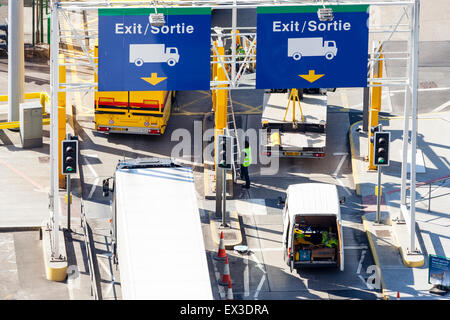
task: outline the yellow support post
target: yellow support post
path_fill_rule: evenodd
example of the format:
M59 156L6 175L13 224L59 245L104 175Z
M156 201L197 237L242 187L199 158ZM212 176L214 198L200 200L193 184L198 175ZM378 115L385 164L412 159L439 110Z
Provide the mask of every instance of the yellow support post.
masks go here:
M227 125L227 109L228 91L225 89L216 89L215 97L216 97L215 108L215 145L216 147L217 140L217 136L223 134L223 130ZM223 64L217 63L217 81L226 81L226 71ZM217 51L219 56L217 61L224 60L223 55L225 54L225 50L223 46L217 47ZM226 88L228 84L217 85L220 88ZM217 150L215 146L215 158L216 160L216 154Z
M62 157L62 151L61 147L62 143L66 136L66 107L64 106L58 106L58 151L59 149L58 156L58 164L59 184L59 188L65 189L66 187L66 181L65 176L61 173L62 165L61 161Z
M218 63L216 63L218 60L218 56L217 58L215 52L213 52L213 62L216 62L214 63L213 64L212 74L212 78L215 82L216 81L218 80L217 75L217 71ZM213 110L215 113L216 109L216 90L211 90L211 94ZM214 41L214 48L218 49L217 48L217 41L218 40Z
M283 121L286 121L286 118L289 107L291 101L292 99L293 109L293 115L292 122L294 123L296 122L295 113L296 100L298 103L302 119L302 122L304 122L304 117L302 111L301 104L298 95L298 89L294 88L295 89L291 89L290 97L289 98L288 103Z
M66 136L66 92L58 92L58 115L57 113L58 120L58 142L59 140L58 148L59 152L58 163L59 171L58 169L59 179L59 188L66 188L66 181L65 176L61 173L61 169L62 163L61 164L62 152L61 148L62 142ZM66 83L66 66L60 64L59 69L59 83ZM63 54L59 54L59 63L63 64L65 60ZM61 89L66 87L60 87Z
M368 143L368 155L369 163L368 170L377 170L377 166L373 165L373 144L371 141L371 137L373 137L373 133L371 132L371 128L377 126L379 121L379 113L381 109L382 89L381 85L380 87L371 87L371 106L369 118ZM383 61L379 60L377 64L377 70L374 70L374 78L382 78ZM379 81L372 84L380 85ZM380 59L383 59L383 54L380 54ZM380 45L380 53L382 49Z

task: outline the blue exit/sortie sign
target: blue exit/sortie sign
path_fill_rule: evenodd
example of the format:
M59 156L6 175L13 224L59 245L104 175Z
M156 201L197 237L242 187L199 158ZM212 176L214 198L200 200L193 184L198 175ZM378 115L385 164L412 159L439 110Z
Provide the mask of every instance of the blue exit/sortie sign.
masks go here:
M357 87L367 87L368 33L369 5L350 5L348 6L326 6L333 10L334 17L332 21L320 21L317 12L322 6L257 7L257 39L256 88L261 89L313 88Z
M164 25L158 25L150 24L150 15L155 13L155 8L99 9L99 44L98 71L99 91L145 91L192 90L210 90L210 62L211 8L159 8L157 13L164 13Z

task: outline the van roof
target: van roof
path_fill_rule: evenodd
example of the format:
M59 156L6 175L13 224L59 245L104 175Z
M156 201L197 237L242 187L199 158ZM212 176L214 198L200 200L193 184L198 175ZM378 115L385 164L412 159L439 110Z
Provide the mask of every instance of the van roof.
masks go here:
M293 216L301 214L310 215L336 215L340 220L340 209L337 188L335 185L322 183L302 183L298 184L290 185L287 190L288 198L287 203L290 216Z

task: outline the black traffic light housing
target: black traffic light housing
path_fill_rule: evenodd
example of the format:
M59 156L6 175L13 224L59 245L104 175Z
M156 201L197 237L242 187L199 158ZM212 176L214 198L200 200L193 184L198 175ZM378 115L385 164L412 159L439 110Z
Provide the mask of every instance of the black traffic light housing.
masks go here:
M375 132L374 135L374 155L373 159L374 163L372 163L376 166L389 166L389 150L390 136L390 132Z
M78 157L78 141L75 136L70 140L62 140L62 174L64 175L73 174L77 173Z
M218 147L217 151L218 159L217 163L218 167L230 170L232 167L232 150L233 152L232 138L231 136L219 135L218 137L217 135L218 141Z

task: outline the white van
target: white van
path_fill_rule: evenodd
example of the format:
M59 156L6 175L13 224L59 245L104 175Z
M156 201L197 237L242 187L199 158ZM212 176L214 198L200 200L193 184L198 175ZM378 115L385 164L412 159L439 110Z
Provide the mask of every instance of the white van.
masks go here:
M344 202L346 198L339 199L336 185L317 183L303 183L299 184L290 185L287 190L287 195L285 201L279 200L285 203L283 211L283 248L285 261L292 271L294 269L298 270L304 267L329 266L338 267L342 272L344 269L344 250L342 230L342 222L340 212L340 203Z

